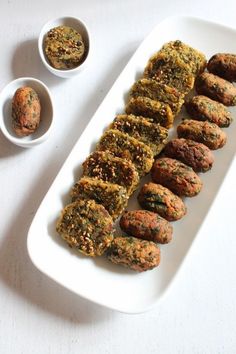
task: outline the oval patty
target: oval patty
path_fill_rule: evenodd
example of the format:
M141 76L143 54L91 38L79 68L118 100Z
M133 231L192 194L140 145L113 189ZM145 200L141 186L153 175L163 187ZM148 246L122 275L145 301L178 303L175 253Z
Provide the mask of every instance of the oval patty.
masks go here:
M138 239L134 237L126 237L118 236L114 238L114 239L110 247L107 252L107 256L110 261L116 264L122 265L136 271L142 272L143 271L150 270L159 265L160 261L160 250L157 244L149 241Z
M37 128L40 122L40 117L41 107L38 95L31 87L22 87L17 89L14 95L12 102L12 122L13 128L15 132L18 136L27 136L33 133Z
M181 198L180 198L173 193L167 188L163 187L162 185L150 182L144 185L141 189L138 196L138 200L140 204L143 208L153 212L157 213L164 218L169 221L174 221L179 219L183 217L186 213L186 208Z
M194 172L192 168L177 160L170 158L164 157L156 160L153 165L152 172L151 170L152 180L156 183L161 184L170 189L174 193L180 196L185 196L192 197L198 194L202 187L202 183L198 175Z
M120 225L121 229L129 235L142 239L159 243L163 244L171 241L173 229L170 223L157 214L150 211L140 210L133 211L128 211L123 214L120 220Z
M233 84L228 81L221 78L211 73L205 72L198 76L198 77L196 81L196 90L198 94L206 95L207 96L214 100L218 101L227 106L235 106L236 104L236 88Z
M225 79L229 81L236 81L236 56L235 54L223 53L218 53L213 56L210 59L207 65L207 67L208 71Z
M174 139L168 142L164 150L164 154L168 157L177 159L191 167L192 167L195 172L205 172L209 170L212 166L214 161L214 157L210 149L206 145L194 141L189 139L179 138L181 139Z
M205 122L198 121L185 119L177 128L177 133L179 138L184 138L189 139L205 144L209 149L215 150L221 148L225 145L227 138L225 132L216 125L216 124L205 121Z
M191 118L201 121L208 121L216 124L220 127L228 127L233 119L231 114L226 107L222 104L203 95L197 95L185 103L186 111L190 114Z

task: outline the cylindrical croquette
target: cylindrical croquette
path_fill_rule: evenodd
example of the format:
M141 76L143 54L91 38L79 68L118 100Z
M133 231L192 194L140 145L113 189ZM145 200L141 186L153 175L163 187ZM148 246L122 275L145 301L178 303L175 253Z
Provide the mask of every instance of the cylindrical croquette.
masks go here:
M150 182L143 185L138 195L138 200L141 207L147 210L157 213L164 218L169 221L173 221L177 220L181 218L185 215L187 210L185 205L181 198L174 194L167 188L155 183Z
M202 121L191 120L186 118L177 128L177 133L179 138L184 138L193 140L204 144L212 150L215 150L221 148L225 145L227 138L226 133L220 128L216 124L206 121L202 122Z
M168 157L176 159L184 163L193 168L194 172L205 172L209 170L212 166L214 161L214 157L212 152L207 146L203 144L189 139L180 138L178 139L174 139L168 142L164 150L164 155Z
M217 53L211 57L207 65L207 67L208 71L225 79L232 82L236 81L236 54L222 53Z
M107 252L107 256L110 261L116 264L118 264L139 272L150 270L159 265L160 261L160 250L157 244L153 242L148 241L139 239L132 237L126 237L118 236L114 238L114 239L110 247Z
M185 103L186 110L190 114L191 118L201 121L208 121L216 124L220 127L228 127L231 123L233 119L231 114L228 110L223 104L209 98L209 97L202 95L198 95L193 97Z
M202 182L198 175L194 172L192 168L179 161L178 160L166 157L163 157L158 159L154 162L153 167L151 172L152 180L156 183L160 184L170 189L174 193L180 196L192 197L196 195L201 191L202 187Z
M170 242L172 238L173 229L171 224L166 220L156 213L150 211L142 210L135 210L131 211L126 211L121 217L120 222L120 226L122 230L130 236L132 236L143 239L163 244Z
M27 136L35 132L38 127L40 122L40 118L41 108L39 97L35 90L30 87L21 87L17 89L13 97L12 104L12 125L15 132L19 137Z
M205 72L198 76L198 77L196 81L196 90L198 94L206 95L207 96L214 100L218 101L227 106L235 106L236 104L236 88L232 83L213 74L211 73Z

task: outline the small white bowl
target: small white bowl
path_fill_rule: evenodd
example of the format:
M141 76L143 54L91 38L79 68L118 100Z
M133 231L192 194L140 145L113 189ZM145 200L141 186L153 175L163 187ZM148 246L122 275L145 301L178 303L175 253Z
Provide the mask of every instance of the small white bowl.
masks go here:
M64 78L71 78L75 76L84 69L87 63L89 57L90 51L90 38L88 30L84 23L80 20L76 18L72 17L59 17L61 18L54 19L47 22L43 27L40 33L38 41L38 46L39 54L43 63L48 70L55 75ZM67 69L63 70L59 69L56 69L52 66L50 64L45 54L44 49L44 41L45 37L49 30L52 28L63 25L71 27L80 33L83 39L85 46L85 54L83 59L80 64L76 67L72 69Z
M0 94L0 127L2 132L8 140L17 145L25 148L32 147L36 145L40 144L46 140L49 136L52 130L53 122L53 105L51 95L49 90L43 82L34 78L28 77L23 77L15 80L11 82L3 88ZM22 86L27 86L32 88L35 90L39 97L41 105L41 119L40 123L38 127L34 133L28 136L24 137L18 137L15 133L12 127L12 101L15 91Z

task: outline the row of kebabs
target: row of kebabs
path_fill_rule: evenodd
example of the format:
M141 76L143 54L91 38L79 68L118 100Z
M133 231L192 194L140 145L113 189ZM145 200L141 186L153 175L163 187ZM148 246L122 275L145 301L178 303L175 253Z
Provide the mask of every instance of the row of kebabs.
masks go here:
M145 210L139 210L126 212L122 217L120 221L120 226L127 234L153 241L159 243L167 243L171 241L172 237L172 227L153 213L156 213L169 221L177 220L184 216L186 212L186 208L182 200L178 196L192 197L196 195L201 191L202 185L201 178L194 172L207 172L212 166L214 157L211 151L223 147L226 142L226 133L219 127L228 127L232 121L232 115L222 103L233 106L235 104L236 90L232 84L211 73L204 72L197 77L196 84L196 89L198 93L203 93L211 97L200 95L195 96L186 102L186 106L187 110L194 119L185 119L177 128L178 138L172 140L167 144L162 152L163 157L157 158L152 168L151 174L153 182L145 184L141 189L138 196L138 200L140 204ZM235 59L235 68L231 70L231 77L236 75L236 56L225 54L218 54L209 61L208 65L209 71L213 59L224 60L228 57ZM114 257L116 262L120 264L119 257ZM204 79L204 86L202 83Z
M186 94L193 88L195 77L204 70L206 63L204 55L179 41L168 43L150 59L144 72L144 78L136 81L131 90L129 100L126 107L126 114L118 115L110 126L105 132L97 146L96 151L89 156L83 164L83 176L72 188L72 203L64 208L57 223L57 231L69 245L90 256L102 255L105 251L111 261L122 264L139 271L150 269L159 264L160 260L160 250L155 242L164 243L171 241L172 227L167 220L175 220L186 214L186 209L181 199L172 192L181 195L195 195L200 191L202 183L191 167L171 158L175 157L188 164L192 161L192 167L197 171L205 171L210 168L213 162L213 158L209 149L198 141L206 143L209 139L210 148L222 147L226 139L223 131L212 122L185 121L178 127L178 134L182 137L191 139L198 142L181 139L177 139L168 143L164 152L171 157L158 158L153 166L154 159L162 150L167 142L168 128L172 126L174 118L180 110ZM153 180L159 184L153 183L142 188L139 195L140 204L149 210L153 204L155 213L143 210L124 213L120 221L121 228L129 234L148 239L144 240L133 237L114 237L113 223L120 216L127 205L129 197L137 187L141 177L148 173L152 169ZM209 117L204 118L203 113L209 113L211 103L215 111L215 118L220 107L223 111L225 106L215 107L219 103L207 101L206 97L200 98L200 102L194 102L194 98L188 104L189 109L201 112L201 116L197 113L194 118L210 121ZM187 176L188 183L176 183L180 175ZM232 117L226 112L228 123L221 126L228 126ZM169 189L164 187L167 180L172 181L168 184ZM156 200L152 201L153 194ZM177 176L175 181L172 176ZM143 227L144 233L140 233Z

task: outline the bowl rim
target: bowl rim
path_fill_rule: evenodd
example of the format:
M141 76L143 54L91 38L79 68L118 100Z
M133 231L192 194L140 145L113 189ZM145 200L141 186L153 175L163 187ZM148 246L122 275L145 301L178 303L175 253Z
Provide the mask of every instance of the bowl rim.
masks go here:
M42 27L39 34L38 41L38 49L40 57L42 61L49 71L53 72L56 74L77 73L84 65L87 62L91 48L90 49L91 45L90 34L88 27L85 23L84 21L77 17L71 16L60 16L47 21ZM53 28L53 23L57 22L58 21L65 21L69 20L72 20L78 22L84 29L87 35L88 40L86 40L87 44L86 48L87 50L86 56L84 60L74 68L70 69L57 69L50 65L47 59L46 58L43 47L44 36L48 31L44 30L52 23L52 27L50 28Z
M54 112L53 101L52 96L48 87L40 80L33 77L20 77L18 78L13 80L9 82L1 89L0 94L0 102L1 110L4 103L2 99L2 95L5 90L10 86L18 83L24 81L29 82L29 86L30 86L30 82L34 82L38 84L43 88L47 95L51 108L51 121L49 126L45 132L41 135L39 137L33 138L31 140L27 140L21 139L25 137L19 137L14 136L10 133L9 132L4 121L3 113L1 114L2 116L0 119L0 127L1 131L6 138L12 143L22 147L28 147L40 144L41 143L46 140L48 136L51 132L53 127L54 121Z

